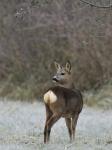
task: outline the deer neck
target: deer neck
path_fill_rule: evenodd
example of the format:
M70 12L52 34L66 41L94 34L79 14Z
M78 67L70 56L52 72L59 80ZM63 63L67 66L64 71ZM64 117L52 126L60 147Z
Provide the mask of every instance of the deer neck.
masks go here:
M61 87L64 87L70 89L74 89L74 85L73 82L69 82L71 83L62 84L64 85L60 84Z

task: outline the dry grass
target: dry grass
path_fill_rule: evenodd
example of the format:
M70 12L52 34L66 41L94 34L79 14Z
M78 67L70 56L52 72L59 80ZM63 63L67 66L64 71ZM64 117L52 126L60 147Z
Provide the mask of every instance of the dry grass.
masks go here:
M107 109L111 109L112 107L112 86L111 82L107 84L106 84L96 91L91 91L93 90L84 93L84 97L85 103L89 106L94 107L103 108L107 110Z

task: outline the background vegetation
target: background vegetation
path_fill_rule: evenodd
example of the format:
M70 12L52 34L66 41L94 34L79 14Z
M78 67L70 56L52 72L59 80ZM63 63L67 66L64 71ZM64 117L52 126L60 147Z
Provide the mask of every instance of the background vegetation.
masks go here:
M92 7L84 3L79 0L35 0L1 0L0 3L0 96L6 96L11 98L22 99L33 99L41 97L43 93L51 84L51 78L54 72L53 67L54 59L62 63L69 59L72 64L74 72L74 82L75 86L83 91L88 90L95 90L105 86L109 84L109 88L110 94L112 89L111 83L112 79L112 8L103 9L103 8ZM108 5L110 0L104 1L106 0L87 0L88 2L92 2L99 5ZM105 90L108 88L104 88Z

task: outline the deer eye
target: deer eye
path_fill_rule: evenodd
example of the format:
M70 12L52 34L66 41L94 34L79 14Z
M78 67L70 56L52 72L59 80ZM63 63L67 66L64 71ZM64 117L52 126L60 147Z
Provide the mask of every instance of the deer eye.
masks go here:
M65 75L65 73L61 73L61 75Z

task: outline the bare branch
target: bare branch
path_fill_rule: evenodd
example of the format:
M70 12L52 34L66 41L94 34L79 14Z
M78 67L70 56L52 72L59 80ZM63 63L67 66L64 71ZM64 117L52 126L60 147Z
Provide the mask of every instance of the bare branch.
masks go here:
M105 6L107 5L102 6L100 5L96 5L92 3L88 2L84 0L79 0L82 2L86 4L88 4L93 7L102 8L111 8L112 6L112 4Z

